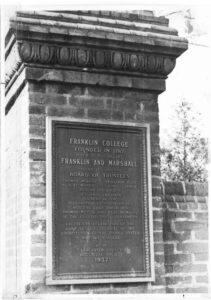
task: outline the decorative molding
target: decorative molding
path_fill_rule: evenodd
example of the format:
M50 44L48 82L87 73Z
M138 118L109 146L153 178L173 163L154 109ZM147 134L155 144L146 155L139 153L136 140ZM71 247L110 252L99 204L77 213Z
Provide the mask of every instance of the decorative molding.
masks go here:
M100 49L75 46L62 46L47 44L32 42L20 42L18 45L19 54L21 59L24 63L36 63L44 65L59 65L67 67L90 68L107 70L111 70L119 72L125 72L151 74L165 76L171 72L175 66L176 59L174 57L170 57L166 55L161 55L148 53L128 52L120 50Z

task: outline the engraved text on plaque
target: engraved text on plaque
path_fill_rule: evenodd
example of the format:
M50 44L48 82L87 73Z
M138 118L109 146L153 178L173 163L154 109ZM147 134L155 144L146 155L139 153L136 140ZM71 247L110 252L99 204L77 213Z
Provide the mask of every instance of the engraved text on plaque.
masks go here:
M149 163L147 134L148 126L133 126L87 123L80 123L56 120L52 120L51 146L51 172L52 176L51 195L51 214L52 238L51 242L52 250L52 282L65 283L73 281L77 283L89 280L102 281L117 281L124 279L134 281L152 278L151 261L150 229L149 212L149 176L148 169Z

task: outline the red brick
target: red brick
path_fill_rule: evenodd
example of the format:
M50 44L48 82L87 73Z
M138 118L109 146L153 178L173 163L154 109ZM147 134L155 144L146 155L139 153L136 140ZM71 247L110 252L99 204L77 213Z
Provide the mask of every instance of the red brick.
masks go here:
M205 286L201 286L203 287L186 287L176 288L176 293L206 293L208 292L208 288Z
M194 215L196 219L197 220L207 222L208 218L208 212L195 212Z
M44 162L30 162L30 171L32 172L36 172L41 173L39 172L44 172L46 167L46 163Z
M48 95L48 93L52 93L54 94L59 92L59 90L60 84L56 83L58 84L46 83L45 86L45 91Z
M157 220L159 220L163 218L163 212L160 210L154 210L153 213L153 220L159 219Z
M168 273L173 273L174 271L173 265L165 265L165 272Z
M88 96L84 96L80 97L74 96L69 99L69 103L80 107L93 108L99 108L103 109L104 107L104 101L103 97L99 97L95 98Z
M155 252L154 259L155 257L155 262L158 263L163 263L164 261L164 255L162 254L156 254Z
M156 155L160 154L160 145L158 144L153 143L151 146L151 155ZM158 180L160 180L159 178ZM159 183L160 185L160 182Z
M45 140L41 139L30 139L30 147L33 149L45 149Z
M184 187L182 182L164 182L165 186L165 194L168 195L184 195L185 193Z
M31 186L30 189L30 196L33 197L45 197L46 195L46 191L45 186L40 184L40 185L35 186Z
M188 210L189 208L189 203L181 203L177 202L178 208L178 209L183 210Z
M41 220L45 220L46 218L46 214L45 209L41 208L40 209L38 208L34 209L32 209L30 213L30 220L33 222Z
M196 276L196 282L201 283L208 283L208 276L206 275L202 276Z
M64 105L68 103L67 97L66 95L54 94L45 94L45 98L44 98L46 106L47 105Z
M152 167L151 170L152 168L152 175L159 176L161 176L160 168L156 167Z
M186 240L190 240L191 236L191 231L185 231L181 233L174 233L173 231L173 235L172 238L179 242L186 241Z
M35 174L35 172L30 174L30 181L31 185L36 186L34 185L45 184L46 180L45 176L45 172L41 171L40 172L36 172Z
M41 268L45 267L45 259L40 257L37 257L33 258L33 259L31 263L31 267L36 268Z
M30 115L30 120L29 118L30 125L41 126L41 127L45 127L45 116L41 115Z
M150 124L150 129L152 133L153 135L153 133L157 133L158 135L159 131L159 123L154 122Z
M180 196L182 195L176 195L174 196L175 202L186 202L186 196L182 196L184 195Z
M83 117L84 115L84 109L80 108L72 107L62 106L64 107L54 106L50 106L48 107L47 108L47 114L50 116L70 116L78 118L79 117Z
M160 189L161 185L161 181L160 177L158 177L152 176L152 186L155 187L159 187Z
M155 231L158 230L162 230L163 228L163 223L160 221L153 221L153 228Z
M107 287L107 291L103 292L106 293L119 294L137 293L147 293L148 289L147 283L141 283L143 284L137 283L133 283L132 285L128 283L120 284L122 283L114 283L116 284L112 284L112 287L109 291L108 288L108 284ZM95 287L93 290L94 293L96 293L96 284ZM101 291L98 292L101 293Z
M115 120L123 120L124 116L123 117L123 112L117 111L112 111L111 116L112 119Z
M197 196L196 199L197 202L202 203L207 203L207 199L208 201L207 197L199 196Z
M29 108L29 114L45 114L45 106L41 105L30 105Z
M199 203L198 206L198 210L207 210L208 208L208 207L207 203Z
M162 231L158 232L154 232L153 234L154 238L154 242L159 242L163 241L163 235Z
M191 283L192 281L192 277L190 276L173 276L169 277L166 277L166 281L167 285L174 285L180 283Z
M166 211L165 213L165 217L169 220L176 219L180 218L179 219L183 218L181 219L191 219L192 214L190 212L174 211Z
M206 183L200 183L196 182L193 184L194 183L189 184L191 183L186 183L186 190L187 194L191 195L202 196L207 196L208 194L208 184Z
M174 201L170 202L170 201L167 203L163 203L165 204L167 208L172 209L178 209L178 203L172 202Z
M145 123L146 122L145 119L144 114L141 112L137 112L139 113L135 113L134 119L138 121L138 122Z
M198 208L198 203L188 203L187 208L187 210L197 210Z
M201 240L208 240L208 229L204 229L206 230L195 231L195 238Z
M31 237L31 242L33 243L37 243L35 244L40 243L45 243L46 239L46 235L44 234L33 234Z
M32 92L43 92L44 94L45 90L45 86L44 84L40 82L38 83L34 83L30 82L29 85L29 91Z
M33 93L29 93L29 96L30 104L44 105L45 103L45 94L44 94L40 92L35 92Z
M58 89L58 93L61 94L65 94L73 96L74 95L80 95L89 94L87 93L86 93L87 87L81 86L82 85L70 84L72 85L64 83L58 84L57 82Z
M164 294L166 291L164 286L159 286L161 287L157 286L153 286L153 282L151 288L149 291L150 293L157 294Z
M195 261L208 261L208 253L204 252L200 253L194 253Z
M40 126L33 126L31 125L29 129L30 138L31 137L36 137L34 136L38 137L42 137L45 138L45 129L43 128L38 127Z
M151 159L151 163L152 165L157 164L155 165L160 165L160 156L156 155L154 156L152 156Z
M159 114L156 112L151 112L147 111L149 112L145 112L144 117L145 115L145 121L148 123L155 122L159 122Z
M37 150L35 151L30 151L29 157L34 161L45 161L46 155L45 151L39 150L39 151Z
M45 268L37 270L36 268L34 269L32 269L31 272L31 279L36 281L43 282L45 281L45 275L46 277L45 271L46 273Z
M105 110L101 109L98 110L94 109L88 109L88 117L96 119L109 119L111 114L110 113L109 111L104 109Z
M105 108L110 109L114 110L113 109L113 99L111 98L104 98L104 101L106 105L105 104ZM115 98L114 101L117 101ZM118 111L120 110L115 110Z
M154 252L163 252L164 250L164 248L163 243L154 243Z
M165 255L170 255L174 253L174 244L164 244L164 249Z
M37 245L38 244L33 244L31 247L31 255L34 256L40 256L45 257L46 253L46 249L45 244L41 244Z
M38 219L39 220L32 221L30 222L30 226L33 231L35 231L39 229L41 232L46 233L46 220L42 220Z
M154 280L153 285L160 285L164 286L165 284L165 280L164 273L165 271L162 265L160 268L156 267L155 270L155 282Z
M133 112L129 112L125 111L123 112L125 121L136 121L136 114Z
M180 263L186 263L191 261L191 256L190 254L186 254L182 253L180 254L175 254L165 255L165 263L167 264Z
M113 109L122 111L126 111L130 112L129 111L134 113L139 107L139 103L137 103L137 102L130 99L126 99L116 100L117 99L113 100Z
M201 229L202 227L206 227L206 224L204 222L188 221L175 221L175 230L178 231L185 231L190 230Z
M161 194L161 187L152 187L152 196L160 196Z
M183 273L187 273L202 272L206 272L207 270L207 265L205 264L186 264L178 265L180 264L175 264L173 268L174 270L174 272Z
M208 250L208 244L206 243L194 243L189 242L185 243L181 243L177 245L177 250L179 251L183 251L183 253L185 252L196 253L207 252Z
M162 208L163 202L162 204L162 199L159 197L154 197L152 198L153 208Z
M169 293L175 293L175 288L166 287L166 292Z
M195 196L185 195L184 198L185 201L188 202L195 202L196 201Z

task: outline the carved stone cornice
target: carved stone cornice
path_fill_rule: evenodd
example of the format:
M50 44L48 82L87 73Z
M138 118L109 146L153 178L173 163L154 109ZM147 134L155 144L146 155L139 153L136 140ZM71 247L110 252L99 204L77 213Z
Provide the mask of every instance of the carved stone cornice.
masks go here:
M18 44L18 49L21 60L25 63L31 63L35 64L60 66L82 68L104 70L110 70L118 72L128 72L138 74L151 74L165 76L169 74L173 69L175 65L176 59L165 55L159 55L147 53L128 52L119 50L101 49L77 46L61 46L44 43L28 42L22 42Z
M129 20L125 14L120 15L115 19L115 13L109 12L108 16L100 12L95 12L73 11L69 13L51 12L18 12L16 18L12 19L9 33L6 38L7 42L6 59L6 83L9 87L13 81L15 75L21 66L47 68L77 70L82 72L107 73L128 76L144 77L165 79L175 66L176 58L187 49L187 41L177 36L176 30L168 27L167 19L154 17L153 14L139 16L136 21ZM10 43L10 39L15 39L15 43ZM132 14L133 19L136 15Z

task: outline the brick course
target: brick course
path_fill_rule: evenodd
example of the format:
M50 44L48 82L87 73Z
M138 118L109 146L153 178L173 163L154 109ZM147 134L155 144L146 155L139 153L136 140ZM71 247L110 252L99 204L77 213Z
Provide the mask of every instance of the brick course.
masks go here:
M45 223L45 215L43 212L45 205L45 138L44 134L45 126L45 118L48 116L66 116L83 119L84 118L106 120L114 121L115 120L143 122L147 122L151 124L151 146L153 170L156 174L152 178L152 183L153 189L159 190L158 196L154 197L155 201L155 206L153 207L154 223L154 252L159 254L159 258L156 262L155 273L156 281L152 284L140 283L108 284L101 285L99 284L93 286L75 285L69 286L69 290L73 293L122 293L131 292L135 293L148 292L165 292L164 264L164 251L162 242L163 238L162 231L162 213L159 209L162 203L160 195L160 169L159 165L154 164L155 157L159 155L159 121L157 116L158 108L157 99L154 94L145 92L126 89L86 86L77 85L71 84L72 85L46 82L40 89L34 82L29 84L29 112L30 116L29 121L30 149L30 174L31 186L30 190L31 216L31 227L36 234L32 233L31 239L32 243L32 250L33 259L31 265L31 283L35 289L41 292L45 292L49 289L43 284L46 275L40 271L39 274L44 276L38 280L37 265L35 262L45 262L45 252L41 256L42 250L41 245L45 246L45 236L46 232L45 227L41 221ZM66 292L66 286L58 288ZM31 109L34 105L39 106L35 109Z
M164 215L163 230L164 243L165 261L165 272L166 284L168 288L166 292L177 293L204 293L208 291L208 283L207 279L208 275L207 263L208 257L208 223L207 202L208 188L206 183L163 182L163 211ZM202 201L205 205L204 207L198 206ZM183 278L189 278L188 281Z

